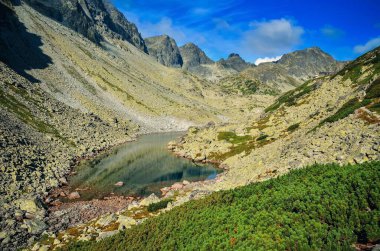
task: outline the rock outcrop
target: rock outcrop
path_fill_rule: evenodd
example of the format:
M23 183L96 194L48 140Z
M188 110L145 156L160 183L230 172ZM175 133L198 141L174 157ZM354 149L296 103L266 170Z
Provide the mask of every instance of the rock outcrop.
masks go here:
M55 1L33 0L25 0L29 5L45 15L80 33L94 42L98 43L105 38L110 37L125 40L129 42L141 50L147 53L147 49L144 41L135 25L127 20L121 12L119 11L107 1L103 0L59 0Z
M183 68L186 69L191 69L191 68L206 64L213 64L214 62L206 55L204 51L203 51L196 45L192 43L188 43L180 47L180 52L183 59Z
M181 68L183 64L182 58L178 47L174 39L166 35L157 36L148 38L145 38L145 42L148 49L148 54L156 58L158 62L166 66L170 67Z

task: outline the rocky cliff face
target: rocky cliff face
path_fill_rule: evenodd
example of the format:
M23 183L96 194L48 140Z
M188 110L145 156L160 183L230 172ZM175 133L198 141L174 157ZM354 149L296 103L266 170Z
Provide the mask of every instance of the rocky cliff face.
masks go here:
M170 67L181 68L183 64L183 61L178 47L175 40L170 37L166 35L159 36L152 37L144 39L147 47L149 55L150 55L156 58L158 62L166 66Z
M248 63L241 58L239 54L233 53L229 55L227 59L222 59L217 62L217 64L227 68L231 68L237 71L238 72L240 72L250 67L253 67L254 65Z
M147 52L144 40L142 38L136 26L128 21L120 12L105 0L59 0L55 1L33 0L23 0L26 2L32 7L43 14L60 22L66 26L80 33L94 42L98 43L106 37L116 38L128 41L129 42L141 50Z

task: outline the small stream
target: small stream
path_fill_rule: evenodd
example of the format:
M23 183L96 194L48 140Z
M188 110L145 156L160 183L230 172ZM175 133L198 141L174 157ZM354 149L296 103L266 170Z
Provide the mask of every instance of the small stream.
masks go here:
M111 194L129 196L146 196L152 193L159 195L162 187L170 186L176 182L185 180L192 181L197 181L216 178L214 177L222 171L210 164L198 164L186 159L176 157L172 153L167 150L167 143L183 135L183 132L173 132L169 133L159 133L140 136L137 141L127 143L121 146L117 147L111 152L101 155L94 159L89 161L85 161L76 168L77 174L70 178L69 183L71 190L78 189L82 200L100 199ZM123 186L119 187L114 185L118 182L124 182Z

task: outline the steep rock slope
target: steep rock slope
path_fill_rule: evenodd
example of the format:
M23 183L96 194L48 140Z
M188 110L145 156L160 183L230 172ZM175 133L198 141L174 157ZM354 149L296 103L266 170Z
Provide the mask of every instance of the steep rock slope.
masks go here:
M316 163L327 163L331 162L346 163L359 163L367 161L380 159L380 113L379 109L380 95L380 48L377 48L349 64L343 69L333 76L322 77L311 80L279 97L275 103L266 109L267 114L259 120L253 121L248 121L244 124L229 125L222 127L203 129L192 128L178 145L174 144L170 146L179 155L195 159L199 161L214 161L221 162L228 170L220 182L210 187L210 189L230 188L259 180L267 179L300 167Z
M43 14L52 18L60 22L70 28L82 34L91 40L98 43L106 37L118 38L129 42L147 53L147 50L145 44L136 26L128 21L120 12L107 1L103 0L59 0L55 1L33 0L25 0L28 4Z
M0 227L6 234L1 243L0 247L20 247L31 234L38 235L48 228L44 222L46 213L41 203L46 192L62 183L66 183L65 177L69 172L73 157L92 155L103 149L132 140L136 127L128 121L104 120L92 113L84 113L79 110L72 108L57 100L0 62L0 77L2 83L0 87L0 114L1 118L0 125L0 186L1 206ZM31 212L25 204L40 205ZM22 218L18 221L7 221L14 218L14 214ZM29 218L25 218L24 212L30 214Z
M182 57L180 53L179 49L174 39L166 35L157 36L148 38L145 38L145 42L148 49L148 54L156 58L158 62L166 66L171 67L181 68L183 64Z
M24 30L28 30L23 37L21 31L11 31L3 36L2 42L10 49L1 52L5 54L3 60L10 66L16 65L19 72L29 76L33 82L40 82L43 89L70 106L85 111L91 111L103 118L116 117L123 119L130 119L136 122L146 131L155 131L172 129L179 130L183 129L195 122L206 122L212 120L218 121L219 102L224 99L218 90L212 90L209 83L189 74L185 74L181 71L164 67L157 63L150 57L122 40L109 38L101 43L103 47L99 47L68 29L42 15L25 5L15 7Z

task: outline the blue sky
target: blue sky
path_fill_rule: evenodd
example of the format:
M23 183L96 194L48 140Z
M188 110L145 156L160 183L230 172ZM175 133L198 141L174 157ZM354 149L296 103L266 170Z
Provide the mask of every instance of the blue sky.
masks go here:
M174 38L180 46L188 42L193 42L201 48L214 60L227 57L232 52L239 53L246 61L254 62L258 58L268 57L273 58L297 49L301 49L313 46L318 46L339 60L351 60L368 50L380 45L380 0L330 0L308 1L286 0L282 1L230 0L190 0L157 0L153 1L135 0L111 0L117 8L123 12L128 19L136 24L144 37L166 34Z

